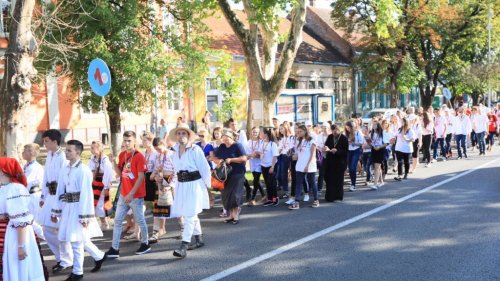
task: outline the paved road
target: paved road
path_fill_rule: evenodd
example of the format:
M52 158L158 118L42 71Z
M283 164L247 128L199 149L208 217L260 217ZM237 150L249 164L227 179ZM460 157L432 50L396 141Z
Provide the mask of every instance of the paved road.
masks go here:
M170 232L166 239L153 246L153 251L141 257L132 255L139 243L123 242L120 259L106 262L101 272L93 274L89 272L93 264L91 257L86 257L85 280L184 280L217 280L225 275L225 280L500 280L500 257L498 253L500 248L500 147L496 146L491 154L480 157L475 152L467 159L436 163L431 169L422 167L406 181L399 183L389 179L387 184L378 191L370 191L364 188L352 193L347 192L343 203L326 203L322 201L319 209L304 207L297 211L288 211L284 205L276 207L243 207L240 225L225 225L217 216L218 208L205 212L201 216L207 246L189 253L185 260L176 260L171 252L179 246L179 241L173 237L179 233L175 221L168 222ZM97 245L103 249L109 248L111 232L107 232L105 238L97 241ZM50 280L63 280L65 276L57 276ZM230 269L229 275L219 274Z

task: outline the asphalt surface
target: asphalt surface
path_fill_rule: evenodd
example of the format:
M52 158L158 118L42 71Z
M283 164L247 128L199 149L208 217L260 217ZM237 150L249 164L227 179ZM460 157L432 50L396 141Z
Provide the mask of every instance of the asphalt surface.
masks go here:
M387 175L387 184L378 191L372 191L362 186L355 192L346 192L343 203L326 203L322 199L320 208L314 209L303 203L300 210L290 211L282 204L276 207L243 207L240 224L236 225L224 224L218 216L219 206L200 215L206 246L190 252L185 260L179 260L172 256L172 251L180 246L180 241L175 239L179 232L176 220L168 220L167 225L169 233L157 244L152 245L152 252L142 256L133 255L140 243L122 240L119 259L107 261L99 273L89 273L94 263L88 255L85 260L85 280L203 280L219 280L220 274L226 270L233 270L223 280L500 280L500 214L500 146L495 146L493 151L484 156L478 156L477 152L469 152L469 158L436 163L430 168L424 168L422 164L409 179L402 182L395 182L392 175ZM107 231L102 239L95 239L96 245L106 251L111 245L111 231ZM422 190L426 191L395 205L393 201ZM51 276L51 280L64 280L66 275ZM47 266L54 265L53 257L48 256ZM382 210L366 213L385 205ZM257 263L251 262L256 258L262 260ZM329 231L318 232L330 227Z

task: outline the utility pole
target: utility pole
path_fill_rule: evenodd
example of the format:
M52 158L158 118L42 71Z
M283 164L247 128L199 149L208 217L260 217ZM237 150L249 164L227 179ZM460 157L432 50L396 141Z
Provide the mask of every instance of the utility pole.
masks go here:
M488 6L488 24L487 28L488 32L488 64L487 69L488 89L488 106L490 109L492 105L491 98L492 100L491 84L490 80L491 62L491 33L492 25L491 21L492 19L491 0L490 0Z

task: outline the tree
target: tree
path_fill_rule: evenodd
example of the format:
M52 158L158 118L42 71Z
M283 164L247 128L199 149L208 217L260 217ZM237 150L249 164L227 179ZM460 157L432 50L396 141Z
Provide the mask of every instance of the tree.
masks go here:
M416 79L419 73L414 71L413 62L408 56L408 43L407 38L412 29L415 22L415 11L419 10L423 4L418 1L405 0L401 1L388 0L376 1L352 0L340 0L332 2L332 19L335 25L348 31L348 35L354 32L363 34L363 42L362 53L354 60L356 64L370 81L369 88L377 87L381 83L388 83L386 88L390 97L390 107L397 107L400 92L407 93L409 81ZM405 83L402 89L399 88L400 83ZM404 77L399 77L403 71Z
M424 78L419 81L419 85L422 105L426 107L431 105L433 99L439 86L439 80L445 80L442 75L446 68L452 67L457 61L449 58L456 54L460 53L467 49L475 48L474 44L484 40L486 35L486 28L487 5L485 1L475 0L470 0L468 1L429 1L429 4L416 12L417 20L414 28L408 39L410 42L410 52L416 64L420 70L424 72Z
M241 43L244 52L247 77L249 89L249 101L247 119L247 128L251 128L253 120L253 101L262 102L263 124L271 124L272 106L276 101L281 91L285 86L298 49L302 41L302 29L305 23L306 5L306 0L296 0L291 2L286 0L270 0L266 1L254 0L243 0L234 2L242 2L248 23L246 27L242 19L238 18L227 0L218 0L219 7ZM279 24L282 19L278 14L283 11L290 11L290 29L283 40L279 58L277 59L279 39ZM259 48L262 47L262 54Z
M38 51L37 43L32 33L32 22L35 5L35 0L18 0L15 4L12 14L12 18L9 27L9 43L5 58L5 69L4 78L1 83L0 96L0 103L2 103L0 133L0 156L6 156L20 158L20 154L23 144L27 143L28 129L28 111L31 98L31 89L32 81L35 77L37 72L33 66L33 62L37 55Z

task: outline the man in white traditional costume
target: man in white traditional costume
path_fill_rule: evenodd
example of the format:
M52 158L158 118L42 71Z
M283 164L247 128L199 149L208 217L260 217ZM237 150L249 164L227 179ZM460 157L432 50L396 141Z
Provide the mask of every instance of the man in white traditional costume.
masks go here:
M45 146L48 152L45 164L45 170L42 185L42 194L40 200L40 207L42 208L39 214L38 221L43 227L43 231L46 242L53 253L57 262L53 268L53 273L60 273L69 270L72 265L70 253L71 249L68 244L60 244L58 237L58 232L59 224L51 221L51 212L57 202L56 194L58 183L58 176L61 169L67 162L63 150L60 146L62 138L61 134L58 130L50 129L43 133L42 138Z
M175 196L171 210L172 217L184 217L184 227L182 235L182 243L179 249L174 251L173 255L180 258L186 257L186 250L199 248L204 246L200 222L198 215L205 209L209 209L209 199L207 189L211 184L211 174L209 165L201 148L193 143L197 138L197 135L189 128L187 124L181 124L169 133L169 138L177 142L174 148L173 162L177 175L177 183L175 187ZM190 244L193 234L195 238L194 243Z
M72 249L71 253L73 265L73 271L66 281L81 280L83 277L83 273L84 249L93 257L96 262L96 266L92 272L99 270L103 262L106 258L105 254L96 247L89 239L103 235L95 217L95 212L93 202L92 179L92 173L89 167L82 163L80 157L83 150L83 144L76 140L71 140L67 142L66 153L66 157L69 162L67 165L63 166L59 174L57 191L56 195L58 199L54 209L53 207L51 220L55 223L60 219L58 238L62 245L66 243L70 244Z
M43 235L43 231L40 224L38 223L37 219L41 209L40 206L40 200L42 192L41 186L43 181L44 173L43 167L36 159L40 151L39 145L35 143L25 145L22 155L23 158L26 162L23 169L24 173L27 178L27 189L30 195L31 199L29 209L34 218L33 224L33 228L36 234L40 238L45 239Z
M27 184L26 179L18 162L12 158L0 157L0 244L1 264L0 279L8 281L43 281L45 280L41 257L33 230L31 224L33 220L33 215L29 212L30 196L26 187Z

